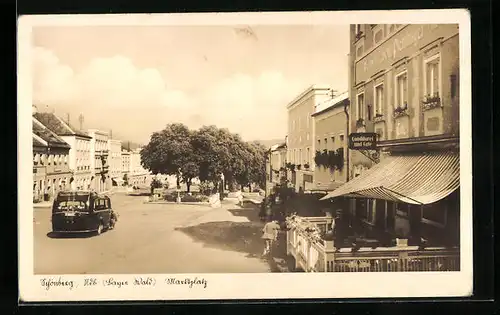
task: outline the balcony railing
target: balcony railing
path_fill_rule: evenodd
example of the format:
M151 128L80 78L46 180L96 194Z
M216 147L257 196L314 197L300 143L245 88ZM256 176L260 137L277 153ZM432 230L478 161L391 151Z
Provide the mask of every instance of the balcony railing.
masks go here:
M319 235L330 230L332 217L304 217L297 220L288 220L287 243L287 252L295 258L297 266L308 272L400 272L423 271L460 271L460 257L458 248L451 248L437 247L421 249L417 246L409 246L379 247L375 248L363 247L352 253L351 248L334 249L334 241L323 240ZM311 228L311 224L315 225L317 229Z

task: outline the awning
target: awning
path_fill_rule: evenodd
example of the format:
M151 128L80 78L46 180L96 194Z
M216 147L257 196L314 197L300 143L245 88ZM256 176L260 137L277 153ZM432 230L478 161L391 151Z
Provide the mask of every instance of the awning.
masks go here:
M401 155L387 157L361 175L353 179L321 199L323 200L343 196L371 198L414 204L429 204L441 200L459 188L460 182L459 155L455 152L434 152L428 153Z

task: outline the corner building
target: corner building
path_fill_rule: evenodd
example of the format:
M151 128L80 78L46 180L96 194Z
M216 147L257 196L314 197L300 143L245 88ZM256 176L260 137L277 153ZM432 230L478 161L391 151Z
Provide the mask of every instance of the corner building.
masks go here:
M351 197L350 218L364 226L364 236L382 239L408 239L409 244L432 244L436 246L459 246L460 192L459 127L459 35L458 24L414 24L410 25L359 24L350 26L349 91L351 101L349 122L351 132L372 132L378 135L376 152L350 150L350 181L324 198L344 196Z
M287 105L288 117L287 156L287 161L289 168L287 177L297 192L314 189L314 179L313 181L315 167L314 162L314 153L316 149L315 136L315 128L312 115L315 111L317 105L330 98L331 88L325 85L312 85L299 95Z

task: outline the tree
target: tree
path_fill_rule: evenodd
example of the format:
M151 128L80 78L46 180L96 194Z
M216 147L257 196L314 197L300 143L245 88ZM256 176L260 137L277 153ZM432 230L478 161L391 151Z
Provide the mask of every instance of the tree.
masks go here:
M199 174L199 168L198 161L191 161L193 162L188 162L181 167L181 177L183 182L186 183L187 188L187 192L190 192L190 188L192 183L192 179L198 176Z
M191 137L192 133L186 125L180 123L168 124L165 129L152 135L149 143L141 149L141 165L155 174L177 175L177 186L180 187L181 171L182 166L191 161L192 157Z

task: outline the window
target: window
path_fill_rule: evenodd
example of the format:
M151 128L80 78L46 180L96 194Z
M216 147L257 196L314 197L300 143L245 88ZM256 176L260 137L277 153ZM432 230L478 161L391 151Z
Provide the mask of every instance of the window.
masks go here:
M307 116L306 122L307 128L309 128L310 122L310 114L308 111Z
M355 24L355 33L356 35L360 33L361 33L361 24Z
M373 42L374 46L381 42L384 38L384 26L383 24L379 24L373 27Z
M301 148L299 151L299 161L297 162L302 163L303 161L303 152Z
M306 163L309 163L311 158L310 152L310 148L305 149L307 150Z
M321 140L318 139L317 141L318 147L318 151L321 147Z
M333 135L331 138L332 146L332 148L335 149L335 138Z
M407 72L405 71L396 76L395 85L396 83L395 92L396 93L395 100L395 107L400 107L404 108L407 103L407 86L408 82L407 77Z
M445 203L439 202L427 205L424 205L422 211L422 222L440 227L445 226L447 221L447 208Z
M308 132L306 135L306 140L309 141L310 137Z
M356 49L356 58L360 58L363 54L364 53L363 48L364 48L362 44L361 44L357 46Z
M439 54L424 61L424 69L425 95L432 96L439 96L440 88L440 58Z
M355 117L359 120L364 118L364 93L361 93L357 95L357 112L356 110L357 117Z
M344 135L343 134L339 136L340 140L340 146L343 147L344 145Z
M325 149L328 149L328 139L326 138L324 138L324 145Z
M407 217L408 217L409 213L409 209L410 207L408 204L396 203L396 214L400 216Z
M383 115L384 101L384 88L383 84L378 84L380 85L375 86L375 96L374 100L375 104L374 103L375 115L373 116L377 117L379 115Z

